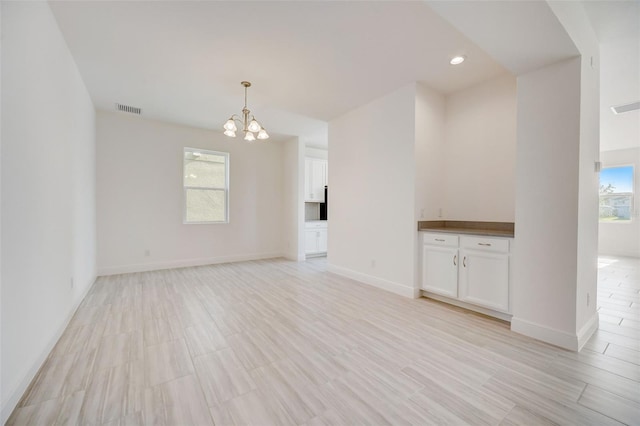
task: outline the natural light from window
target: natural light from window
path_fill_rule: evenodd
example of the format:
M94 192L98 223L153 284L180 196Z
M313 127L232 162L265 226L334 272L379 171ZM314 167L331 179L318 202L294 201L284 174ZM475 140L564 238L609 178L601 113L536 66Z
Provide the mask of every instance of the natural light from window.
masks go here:
M631 214L633 210L633 188L634 170L633 166L620 166L616 167L603 168L600 173L600 184L599 191L600 195L599 210L599 217L601 222L623 223L627 223L631 221Z
M228 222L228 166L229 154L225 153L189 148L184 148L184 176L183 180L184 190L184 223L223 223Z

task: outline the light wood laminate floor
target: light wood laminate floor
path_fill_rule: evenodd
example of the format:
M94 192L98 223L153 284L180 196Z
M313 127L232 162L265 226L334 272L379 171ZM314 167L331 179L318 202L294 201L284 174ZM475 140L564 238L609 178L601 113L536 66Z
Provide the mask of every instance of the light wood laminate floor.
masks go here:
M637 260L601 259L599 300L602 326L581 353L572 353L511 332L507 324L427 299L410 300L326 272L326 259L297 263L278 259L102 277L96 281L52 353L7 423L12 424L70 424L97 425L162 424L181 425L234 424L333 425L372 424L378 425L473 424L531 425L566 424L587 425L640 424L640 293L640 269Z

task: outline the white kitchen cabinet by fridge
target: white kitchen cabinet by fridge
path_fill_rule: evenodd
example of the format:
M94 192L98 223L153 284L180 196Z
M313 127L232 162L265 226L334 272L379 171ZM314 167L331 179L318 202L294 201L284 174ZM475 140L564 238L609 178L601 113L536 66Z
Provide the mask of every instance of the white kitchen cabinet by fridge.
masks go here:
M327 253L328 237L328 227L326 221L313 221L305 223L305 254L310 255L318 255Z
M305 202L325 202L324 197L324 188L328 181L328 160L312 158L306 158L305 161L305 195L304 193Z

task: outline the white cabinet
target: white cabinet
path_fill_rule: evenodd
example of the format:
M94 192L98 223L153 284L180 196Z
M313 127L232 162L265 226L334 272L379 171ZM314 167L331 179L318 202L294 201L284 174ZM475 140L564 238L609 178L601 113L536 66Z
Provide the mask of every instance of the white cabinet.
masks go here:
M326 159L305 158L305 192L304 196L306 202L325 202L324 197L324 188L328 181L328 164Z
M421 288L428 292L507 314L510 310L509 266L510 256L510 239L506 238L432 233L422 232L422 279Z
M305 232L305 254L311 254L318 253L319 249L319 231L315 230L310 230L306 229Z
M326 253L327 252L328 240L328 230L326 229L321 229L323 230L319 230L317 236L318 252L322 253Z
M457 264L458 252L458 237L439 234L423 234L423 240L422 261L423 269L421 289L445 296L454 298L458 297L458 268Z
M315 221L305 223L305 251L306 255L323 254L327 252L328 232L328 227L326 221Z
M505 312L509 312L509 253L508 240L504 240L474 237L461 237L460 257L462 258L459 283L459 296L460 300L495 310Z

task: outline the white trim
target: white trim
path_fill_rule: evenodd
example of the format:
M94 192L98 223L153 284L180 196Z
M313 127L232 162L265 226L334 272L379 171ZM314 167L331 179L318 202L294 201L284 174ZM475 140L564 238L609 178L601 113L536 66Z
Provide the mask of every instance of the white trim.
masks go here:
M593 334L599 327L599 315L596 310L593 315L583 326L577 333L578 351L580 351L590 338Z
M640 258L640 252L638 251L627 251L623 250L621 251L614 251L600 252L599 251L598 256L623 257Z
M2 409L0 415L0 424L5 424L16 407L41 368L44 364L48 357L72 319L80 305L92 287L96 280L97 276L93 276L90 282L77 300L67 316L55 333L41 352L23 378L18 384L10 393L8 399L2 402Z
M327 257L327 252L325 251L326 252L321 252L305 253L305 260L308 259L318 257Z
M496 311L476 305L464 302L460 300L454 299L448 297L435 294L429 291L421 290L422 296L436 300L480 313L485 315L494 317L505 321L510 322L512 318L512 315L504 312Z
M571 351L578 351L579 349L578 335L551 328L525 320L513 316L511 323L511 330L515 332Z
M274 252L270 253L256 253L205 258L187 259L171 261L164 261L139 264L102 267L98 267L98 276L103 276L128 273L140 272L196 266L246 261L267 259L283 257L282 252Z
M293 252L291 253L287 253L283 254L284 257L289 260L299 262L305 261L306 259L304 254L301 254Z
M419 289L418 289L369 275L346 268L330 264L329 264L326 269L332 273L355 280L356 281L369 285L409 298L415 298L419 297Z

